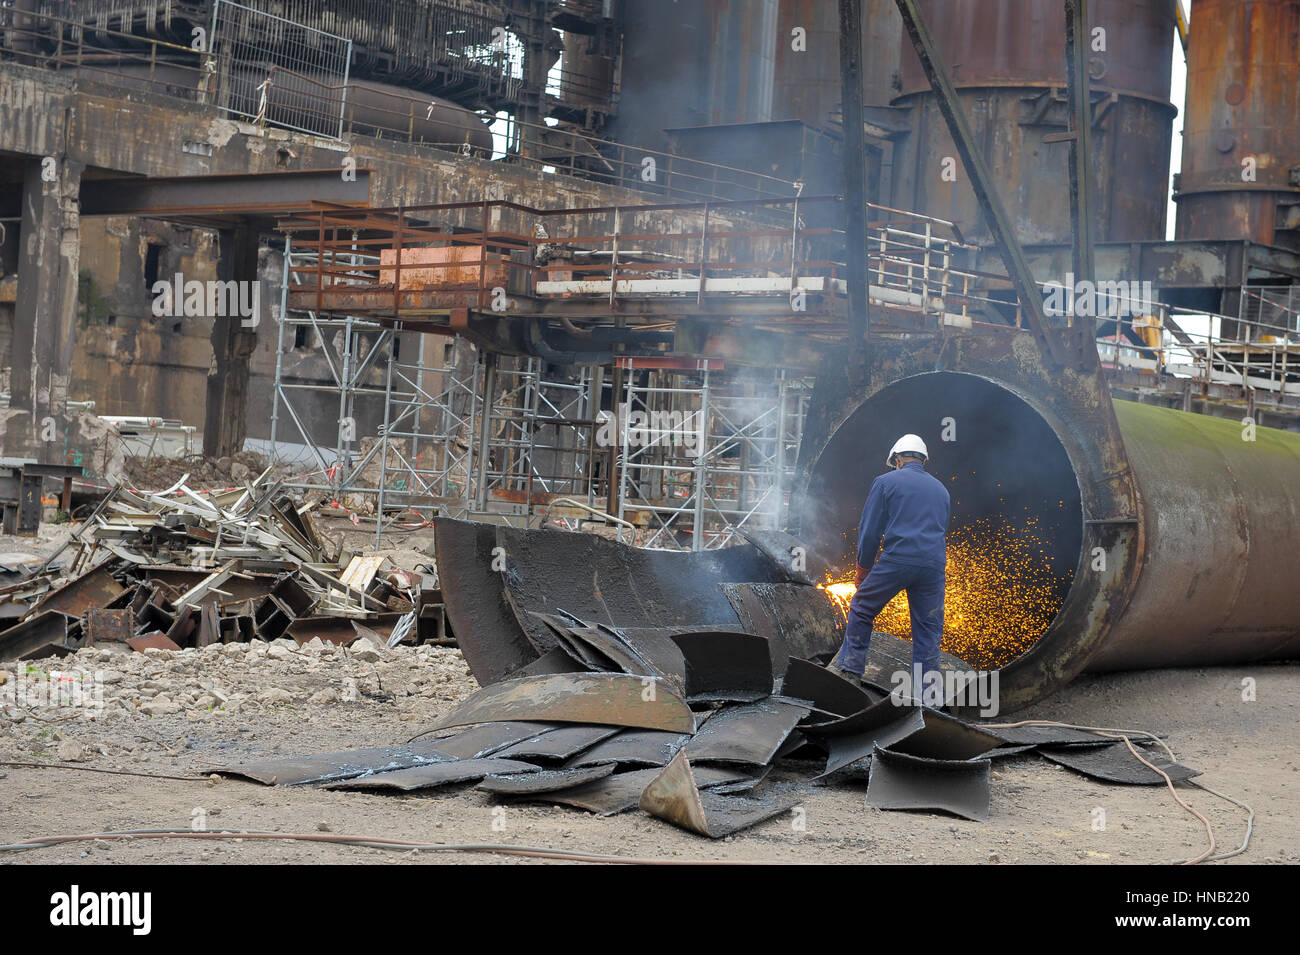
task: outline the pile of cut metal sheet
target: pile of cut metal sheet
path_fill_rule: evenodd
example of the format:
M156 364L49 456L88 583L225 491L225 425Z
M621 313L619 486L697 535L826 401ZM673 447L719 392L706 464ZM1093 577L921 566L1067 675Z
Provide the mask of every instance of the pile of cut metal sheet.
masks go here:
M313 528L308 506L297 506L277 482L263 484L265 475L242 489L202 496L180 483L161 493L139 493L115 486L55 554L38 566L26 564L0 586L0 660L22 660L68 653L93 644L124 643L136 649L202 647L210 644L291 638L301 645L314 637L344 645L364 635L378 642L415 641L437 628L425 611L441 604L440 596L421 575L391 568L383 555L354 555L323 541Z
M720 838L797 808L808 796L808 786L867 781L866 804L883 809L940 811L980 822L990 817L990 760L1041 746L1047 758L1098 777L1134 783L1134 768L1161 779L1132 757L1123 766L1112 739L1084 732L1027 733L981 727L929 706L916 706L879 686L850 682L813 661L787 656L780 677L772 666L766 638L741 632L683 628L624 629L559 612L540 616L556 645L521 675L487 685L402 746L288 759L270 759L218 768L217 772L278 785L315 784L334 789L414 794L470 782L493 799L556 803L607 816L636 808L701 836ZM1181 766L1162 767L1178 779L1195 773Z

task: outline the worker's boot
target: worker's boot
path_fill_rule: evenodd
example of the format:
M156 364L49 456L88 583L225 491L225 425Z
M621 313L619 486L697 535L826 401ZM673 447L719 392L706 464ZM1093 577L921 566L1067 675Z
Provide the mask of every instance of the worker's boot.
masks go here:
M860 686L862 682L860 675L855 674L850 671L839 666L838 661L838 653L825 666L826 669L856 686Z

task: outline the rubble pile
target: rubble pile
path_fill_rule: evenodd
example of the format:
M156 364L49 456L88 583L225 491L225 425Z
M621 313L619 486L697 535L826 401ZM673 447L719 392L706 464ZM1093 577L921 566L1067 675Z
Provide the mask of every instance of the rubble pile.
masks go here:
M61 548L37 568L27 563L0 579L0 660L25 660L64 655L84 647L116 642L137 649L172 649L287 639L301 645L315 638L343 646L363 636L378 644L416 643L426 639L446 643L439 596L432 577L393 568L384 555L350 553L317 535L311 520L312 505L299 506L265 472L239 489L203 495L192 490L183 478L165 491L147 494L115 486Z
M247 481L267 471L268 463L264 455L251 451L241 451L227 457L209 458L197 455L186 457L170 457L161 455L141 456L128 456L124 461L126 483L133 488L168 488L179 482L198 488L221 488L242 486Z

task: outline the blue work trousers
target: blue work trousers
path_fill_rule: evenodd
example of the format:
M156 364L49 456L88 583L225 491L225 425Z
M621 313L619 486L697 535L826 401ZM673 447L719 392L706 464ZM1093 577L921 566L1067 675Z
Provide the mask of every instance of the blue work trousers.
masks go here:
M837 656L837 666L859 676L864 673L875 617L901 591L907 591L911 621L913 674L923 680L925 673L938 667L944 620L945 567L902 564L882 558L877 561L851 599L843 644Z

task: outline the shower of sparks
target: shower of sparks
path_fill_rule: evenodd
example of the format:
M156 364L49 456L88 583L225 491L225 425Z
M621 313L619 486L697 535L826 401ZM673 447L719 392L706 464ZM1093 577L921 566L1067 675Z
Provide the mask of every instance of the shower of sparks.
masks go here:
M1038 532L1037 521L1029 520L1023 528L984 519L951 531L948 535L944 630L941 648L980 669L1002 668L1030 648L1046 630L1060 608L1062 597L1061 576ZM906 592L900 592L876 617L874 629L910 639L910 618ZM845 616L856 589L851 574L845 579L828 579L820 586Z

